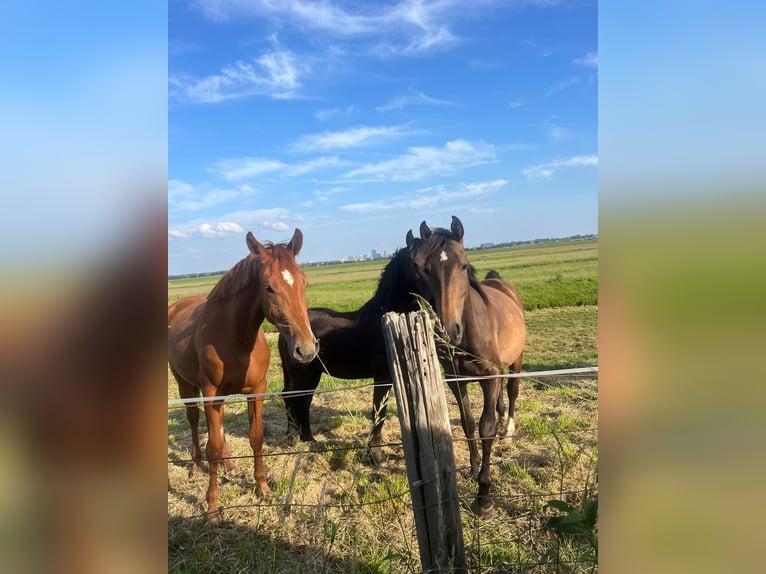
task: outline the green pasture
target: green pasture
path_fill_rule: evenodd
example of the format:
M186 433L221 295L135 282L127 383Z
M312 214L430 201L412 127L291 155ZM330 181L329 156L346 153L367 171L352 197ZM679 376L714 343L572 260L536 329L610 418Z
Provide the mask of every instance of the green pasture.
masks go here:
M310 448L337 448L330 452L307 454L308 444L286 444L286 416L281 398L264 402L266 471L274 494L266 500L258 497L254 489L252 452L247 438L247 413L244 403L226 404L226 436L233 455L246 457L236 461L237 470L220 481L221 505L225 507L223 528L209 528L200 515L205 508L206 472L189 479L190 432L184 409L168 409L168 571L175 573L225 572L308 573L407 573L419 571L417 544L401 445L387 447L387 465L378 469L365 462L362 449L370 429L372 393L367 380L349 381L323 376L319 389L345 388L315 396L310 420L318 442ZM516 416L517 431L512 439L498 440L493 447L492 494L496 497L493 515L480 519L469 510L477 484L467 473L467 448L454 396L445 390L453 432L464 541L470 572L596 572L597 540L592 511L598 496L598 379L589 377L522 378ZM598 242L592 240L470 251L467 256L482 278L492 268L519 290L526 308L527 337L523 368L525 372L598 365ZM359 308L374 292L385 260L306 268L308 305L348 310ZM169 280L168 303L189 295L205 295L221 276ZM272 352L267 378L269 392L281 391L283 383L275 329L265 325ZM394 444L401 442L395 401L390 397L383 441ZM481 387L469 385L469 394L477 420L482 410ZM168 399L178 397L176 384L168 372ZM199 423L203 446L207 436L203 415Z
M482 279L491 268L498 271L503 278L513 284L521 295L526 309L578 305L596 305L598 296L598 245L596 240L590 240L472 251L468 252L469 259ZM382 270L388 260L371 261L310 267L304 269L309 281L306 293L308 306L322 306L344 311L356 310L374 294ZM168 304L189 295L206 295L220 279L221 275L169 280L168 291Z

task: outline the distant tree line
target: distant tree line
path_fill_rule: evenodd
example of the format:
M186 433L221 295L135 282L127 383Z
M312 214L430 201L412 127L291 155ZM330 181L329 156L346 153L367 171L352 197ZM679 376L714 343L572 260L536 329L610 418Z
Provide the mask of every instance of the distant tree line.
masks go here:
M531 240L496 243L485 243L476 247L466 247L467 251L504 248L525 245L584 240L589 240L598 238L598 234L590 234L582 235L578 234L562 238L540 238ZM176 279L197 278L221 275L225 274L228 270L218 270L220 271L193 273L167 276L169 280ZM301 267L308 267L347 264L339 259L337 260L303 263Z

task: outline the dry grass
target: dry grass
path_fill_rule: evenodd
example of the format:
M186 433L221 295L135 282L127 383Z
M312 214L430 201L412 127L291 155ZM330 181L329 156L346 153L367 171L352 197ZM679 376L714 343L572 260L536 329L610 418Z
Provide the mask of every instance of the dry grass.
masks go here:
M375 572L419 572L419 557L394 400L391 396L384 440L395 445L387 447L388 460L385 468L373 468L364 461L364 447L370 427L371 387L316 395L312 408L312 423L318 444L286 444L286 415L280 398L266 400L264 412L266 468L274 494L264 500L255 495L252 456L246 435L247 417L245 403L226 404L226 438L234 456L240 456L235 472L221 480L221 506L226 507L224 528L209 528L203 521L207 473L188 478L190 434L183 408L169 411L169 571L174 572ZM574 378L566 380L523 380L517 407L517 430L514 438L496 441L493 453L493 491L495 510L489 518L476 519L469 509L477 487L468 474L468 450L454 397L446 391L453 429L466 550L471 571L530 571L587 572L592 565L578 562L585 552L584 542L569 540L559 548L563 563L533 566L557 540L545 527L547 501L553 498L579 505L584 497L597 495L597 380ZM591 345L591 329L595 308L581 307L568 309L570 336L550 341L553 348L578 339ZM562 322L562 313L543 310L528 313L531 323ZM272 355L269 390L280 390L279 357ZM532 339L529 354L544 365L544 346ZM481 407L480 386L472 385L471 400L477 417ZM324 378L320 388L365 383L361 381L335 381ZM177 396L175 386L169 383L169 399ZM306 453L309 448L329 449L323 453ZM204 445L204 414L200 423ZM570 315L580 313L580 322Z

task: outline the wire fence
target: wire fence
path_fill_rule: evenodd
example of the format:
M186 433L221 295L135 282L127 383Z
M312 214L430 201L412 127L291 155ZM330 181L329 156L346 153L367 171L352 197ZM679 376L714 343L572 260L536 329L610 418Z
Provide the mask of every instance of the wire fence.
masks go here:
M497 541L484 531L483 521L469 510L475 496L474 492L457 495L463 511L466 549L473 559L466 571L475 572L577 571L582 572L596 570L593 558L579 558L577 554L563 557L558 553L542 552L534 559L524 556L509 557L504 543L499 551ZM295 501L293 489L297 464L287 494L283 498L222 505L219 510L235 515L240 512L271 511L286 513L299 509L317 516L316 520L322 520L329 510L336 510L344 515L355 510L377 508L376 513L391 512L391 505L396 504L397 519L400 523L412 515L413 508L409 487L386 492L384 496L359 500L353 492L344 493L348 500L327 500L316 502ZM546 520L543 501L597 497L597 486L587 484L582 488L516 493L493 492L489 496L493 503L504 508L524 508L520 520L526 520L529 526L521 529L517 540L509 540L508 544L513 547L529 544L528 533L543 528ZM245 395L168 400L169 410L210 401L245 402L249 399L282 399L289 397L345 392L379 386L391 386L389 381L319 389L308 391L292 391ZM308 447L264 452L263 457L298 457L368 450L368 444L344 444L340 445L313 445ZM590 425L582 427L527 431L518 428L513 440L534 439L553 436L560 445L559 437L597 436L598 426ZM598 366L550 371L527 372L501 376L505 379L518 378L576 377L598 373ZM180 529L185 524L203 521L207 513L201 512L179 516L171 516L169 511L168 524ZM188 458L173 458L168 460L168 465L185 465L194 461ZM454 435L453 440L457 443L466 443L483 439ZM384 442L381 447L401 449L402 441ZM252 459L252 454L222 457L218 460ZM489 464L495 469L509 465L507 460L495 460ZM456 381L476 381L476 377L445 379L444 383ZM462 473L470 471L470 466L459 466L449 472ZM414 532L410 532L407 544L411 548L416 540ZM509 440L511 436L497 436L494 440L498 442ZM327 480L339 480L330 471Z
M299 390L250 394L238 394L207 397L197 397L177 399L168 399L168 407L184 407L195 403L200 404L211 402L244 402L250 399L292 398L304 396L347 391L373 387L387 387L392 385L391 379L373 383L309 390ZM457 382L469 382L492 379L536 378L556 376L558 377L576 375L595 374L599 371L597 366L584 367L567 369L503 374L492 376L457 377L444 379L444 383Z

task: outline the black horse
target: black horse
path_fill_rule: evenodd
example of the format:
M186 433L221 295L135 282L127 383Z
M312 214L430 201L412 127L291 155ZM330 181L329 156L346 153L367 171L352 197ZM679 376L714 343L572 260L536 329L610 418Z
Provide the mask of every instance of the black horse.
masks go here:
M378 463L384 459L380 447L388 393L391 388L391 378L380 317L389 312L406 313L419 309L418 295L423 295L417 286L423 282L412 256L414 249L424 247L424 242L441 241L446 237L458 242L462 242L463 228L459 220L453 217L452 230L434 229L430 239L414 238L411 231L407 234L407 246L398 250L383 270L375 293L359 310L348 312L341 312L326 308L309 308L308 313L312 331L320 342L319 357L306 365L298 365L290 359L285 341L280 334L278 346L284 373L284 391L308 391L305 395L285 397L288 422L288 441L295 441L298 436L304 441L313 441L309 415L313 394L325 369L333 377L344 379L356 379L373 378L375 385L373 397L373 426L368 446L372 457Z
M315 391L325 370L332 376L343 379L362 379L372 377L377 384L374 391L373 436L370 445L376 460L380 460L376 447L380 442L381 431L386 409L385 399L391 386L391 381L380 318L387 312L405 313L418 309L414 279L410 275L410 263L408 249L402 248L395 253L382 272L375 294L358 311L342 312L327 308L309 308L308 314L312 330L320 342L319 357L308 364L298 365L290 359L285 339L280 335L278 345L284 376L284 391ZM314 441L310 425L309 411L313 396L312 392L294 397L285 396L288 420L288 441L293 442L299 436L302 441Z

